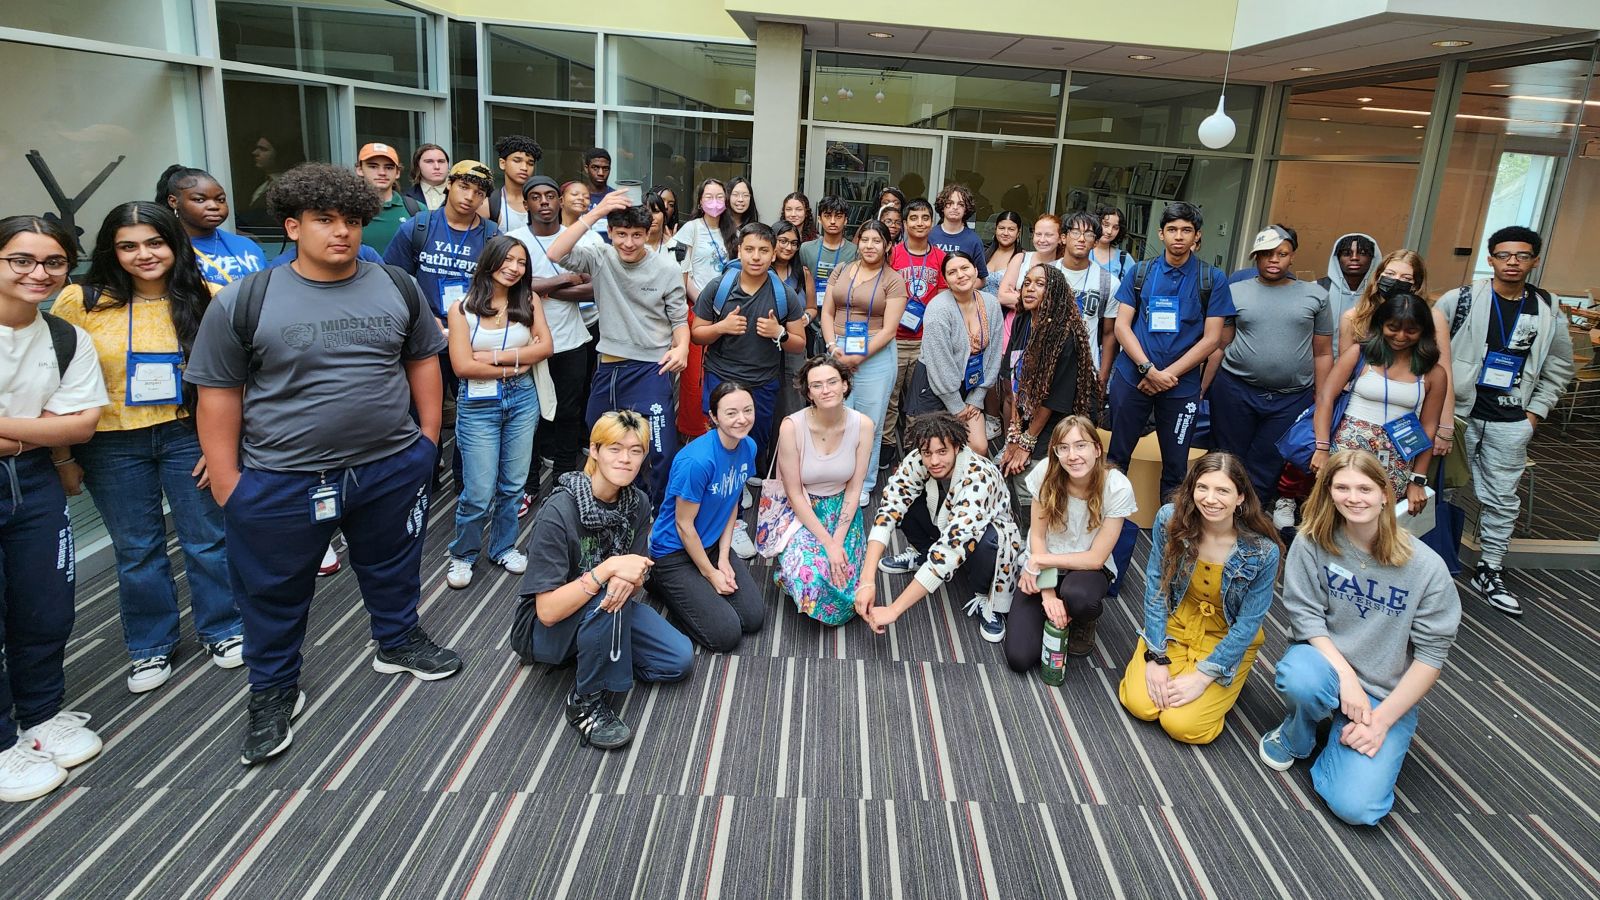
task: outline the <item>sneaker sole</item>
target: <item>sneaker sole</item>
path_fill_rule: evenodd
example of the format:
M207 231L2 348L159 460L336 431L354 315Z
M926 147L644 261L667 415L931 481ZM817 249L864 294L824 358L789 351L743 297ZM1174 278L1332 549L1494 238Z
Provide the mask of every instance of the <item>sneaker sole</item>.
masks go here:
M384 662L374 655L372 666L375 671L381 674L396 674L407 673L423 681L436 681L452 676L460 671L461 665L447 671L429 673L410 668L397 663Z
M31 801L49 794L65 783L68 777L67 771L58 765L58 774L47 783L42 784L19 791L0 791L0 802L10 802L15 803Z
M891 565L881 561L878 565L879 571L890 574L908 574L917 570L913 568L904 568L897 565Z
M279 755L291 745L293 740L292 724L286 731L284 739L261 758L254 760L249 759L241 755L240 760L241 764L248 766L258 764ZM291 721L299 715L303 709L306 701L306 695L304 691L299 691L295 704L291 711L290 717Z
M453 590L463 590L471 586L470 580L459 584L454 583L447 580L447 586Z
M1514 606L1501 603L1492 598L1487 598L1491 606L1505 614L1514 617L1522 617L1524 610L1520 603Z
M131 693L138 694L149 692L158 689L170 681L173 671L169 665L162 677L154 680L136 682L132 677L127 678L126 686Z
M319 577L328 577L338 573L343 568L342 563L326 569L319 568L317 575Z
M986 641L990 643L1000 643L1004 638L1005 634L1004 630L997 633L992 633L980 628L980 636Z
M51 753L52 760L63 769L70 769L83 764L97 757L103 749L103 743L97 734L91 748L81 751L74 755L68 756Z
M1292 768L1294 764L1293 760L1286 762L1281 762L1269 756L1266 751L1262 743L1258 741L1258 756L1262 763L1273 770L1281 772L1285 772Z
M217 667L224 670L235 669L243 666L244 662L242 656L234 657L230 657L211 655L210 658L212 663Z

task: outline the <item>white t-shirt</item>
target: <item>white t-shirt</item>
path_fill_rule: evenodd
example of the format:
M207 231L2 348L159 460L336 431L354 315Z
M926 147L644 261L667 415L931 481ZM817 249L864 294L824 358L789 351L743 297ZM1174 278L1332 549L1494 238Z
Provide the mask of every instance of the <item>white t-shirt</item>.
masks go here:
M77 334L76 351L63 378L60 373L48 327L42 317L36 317L32 323L19 329L0 325L0 416L20 418L38 418L44 411L64 415L107 405L109 401L94 341L81 327L73 326Z
M720 232L707 227L704 218L697 218L682 226L675 236L674 243L685 245L687 249L680 265L682 272L689 275L692 283L697 291L702 289L721 274L728 257Z
M1061 529L1049 529L1045 536L1046 552L1052 554L1078 553L1090 549L1100 528L1086 529L1088 510L1085 501L1069 496L1065 527ZM1125 518L1138 510L1131 482L1121 471L1110 469L1106 472L1102 495L1102 519ZM1037 503L1047 468L1053 461L1047 457L1034 466L1026 476L1025 483ZM1104 566L1115 574L1116 568L1114 559L1109 556Z
M592 339L579 304L565 300L544 299L543 307L552 338L553 352L563 352L583 346ZM570 271L547 259L547 250L567 226L561 226L553 235L542 237L534 235L530 228L524 227L511 232L509 236L521 242L528 251L530 275L535 279L549 278L566 274ZM600 242L600 238L591 232L580 237L578 243Z
M1058 261L1057 266L1064 274L1083 315L1095 366L1099 367L1101 352L1100 330L1102 321L1115 318L1119 304L1115 297L1119 287L1119 280L1108 272L1104 276L1109 294L1101 297L1102 267L1092 261L1085 270L1074 272Z

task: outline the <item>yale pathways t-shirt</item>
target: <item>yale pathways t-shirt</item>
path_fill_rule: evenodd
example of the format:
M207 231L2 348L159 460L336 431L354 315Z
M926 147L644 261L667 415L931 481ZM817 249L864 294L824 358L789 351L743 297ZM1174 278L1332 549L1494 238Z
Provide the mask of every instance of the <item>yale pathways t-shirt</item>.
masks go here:
M359 465L390 456L413 444L420 432L410 414L410 388L402 363L437 355L447 347L436 318L423 313L412 328L409 306L380 266L361 264L355 276L336 282L312 282L288 266L274 269L252 342L262 365L252 373L249 356L233 326L233 309L241 294L237 283L224 290L209 307L203 319L184 375L186 382L209 387L245 387L242 462L246 467L277 471L315 471Z

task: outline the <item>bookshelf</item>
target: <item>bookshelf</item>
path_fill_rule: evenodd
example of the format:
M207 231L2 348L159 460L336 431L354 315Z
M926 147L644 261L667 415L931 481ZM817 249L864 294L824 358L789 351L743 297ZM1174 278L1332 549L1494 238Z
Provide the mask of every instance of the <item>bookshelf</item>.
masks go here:
M881 173L874 173L842 168L829 168L824 171L824 196L835 195L843 199L849 207L846 233L853 234L855 227L875 216L877 209L877 200L888 185L888 175Z

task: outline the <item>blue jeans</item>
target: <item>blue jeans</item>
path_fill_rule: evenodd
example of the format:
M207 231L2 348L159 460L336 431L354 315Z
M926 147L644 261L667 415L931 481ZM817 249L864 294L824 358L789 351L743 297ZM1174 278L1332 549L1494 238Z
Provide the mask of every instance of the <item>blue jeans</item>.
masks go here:
M238 599L230 579L223 517L209 490L198 488L192 472L202 456L196 433L189 423L173 421L138 430L100 432L73 452L84 469L85 482L113 542L118 572L119 597L126 648L133 661L171 653L179 640L179 605L166 547L167 529L162 507L163 494L171 510L188 577L195 631L201 641L211 644L242 633Z
M517 534L517 510L529 472L535 431L540 420L540 406L533 378L527 374L501 384L501 395L497 398L468 400L466 381L456 403L456 444L462 455L461 490L455 516L455 537L448 549L452 558L475 561L484 543L483 537L486 521L489 529L487 548L489 559L496 560L514 547Z
M65 648L74 622L75 551L65 496L47 450L39 449L0 460L0 748L13 745L18 729L29 729L54 717L62 708L66 685L64 675Z
M1186 378L1170 389L1154 396L1146 395L1119 373L1112 374L1109 387L1112 416L1112 439L1107 455L1111 462L1126 471L1133 452L1153 409L1156 421L1156 433L1162 458L1162 473L1160 481L1160 498L1165 499L1182 481L1188 470L1188 451L1197 417L1200 394L1199 378Z
M1296 758L1307 758L1314 750L1317 726L1332 717L1332 729L1327 744L1312 766L1313 786L1338 818L1353 825L1374 825L1390 811L1394 802L1394 787L1417 725L1418 713L1415 706L1391 726L1377 754L1370 758L1339 742L1341 731L1350 720L1339 711L1339 675L1320 651L1308 644L1291 644L1277 665L1275 684L1289 710L1280 734L1284 744ZM1375 709L1380 699L1369 695L1369 700Z
M891 341L885 348L865 359L857 368L851 380L850 393L845 402L846 406L865 414L881 433L897 375L897 350L895 341ZM862 489L869 493L875 489L883 434L873 438L871 455ZM843 338L836 340L835 354L844 357Z
M1277 497L1277 481L1284 462L1275 445L1298 415L1313 403L1314 389L1309 387L1299 391L1283 392L1259 389L1225 369L1218 372L1210 387L1212 447L1237 455L1244 464L1256 493L1262 505L1268 505Z

